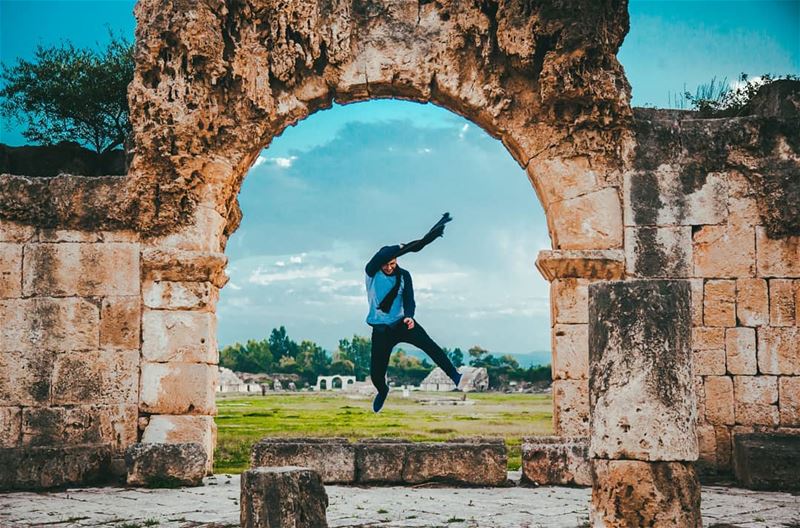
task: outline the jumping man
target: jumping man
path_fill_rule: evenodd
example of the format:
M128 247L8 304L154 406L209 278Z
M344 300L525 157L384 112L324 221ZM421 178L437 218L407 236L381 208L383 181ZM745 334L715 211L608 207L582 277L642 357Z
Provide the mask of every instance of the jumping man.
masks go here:
M414 320L415 306L411 274L397 265L397 257L410 252L417 252L437 238L443 236L445 224L453 219L446 212L442 217L423 238L408 243L382 247L366 265L366 288L369 304L369 312L365 321L372 327L371 379L378 392L373 401L373 409L376 413L381 410L389 391L385 378L391 352L394 346L401 342L409 343L423 350L451 379L457 388L461 380L461 375L443 351L428 335L419 323Z

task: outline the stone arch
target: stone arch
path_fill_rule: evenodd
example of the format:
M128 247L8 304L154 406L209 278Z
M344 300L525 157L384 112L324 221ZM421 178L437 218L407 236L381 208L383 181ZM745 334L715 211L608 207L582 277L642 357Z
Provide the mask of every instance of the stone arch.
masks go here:
M554 283L553 296L568 299L577 288L558 288L558 280L615 278L622 268L621 170L630 145L629 87L615 54L628 28L625 2L576 2L563 6L507 2L474 4L456 0L431 3L353 1L300 2L228 1L194 3L141 0L136 6L136 71L128 92L136 153L131 165L130 194L140 197L134 220L143 236L143 282L174 281L173 288L207 301L178 307L184 312L143 313L143 350L178 317L202 331L205 339L198 354L180 361L168 352L146 358L142 366L140 411L150 415L180 415L191 421L215 413L213 394L181 388L179 380L194 378L210 385L214 377L215 331L214 305L218 289L225 284L223 251L228 237L239 225L241 214L236 197L244 177L263 148L287 127L330 105L390 97L440 105L470 120L501 141L526 173L545 211L554 252L541 256L536 266ZM587 361L564 374L555 391L555 429L562 434L585 434L588 427ZM585 346L586 319L571 325L567 342L559 329L553 329L554 361L557 347ZM196 281L203 281L208 291L196 292Z
M338 376L333 376L331 380L331 388L334 390L342 390L344 387L344 385L342 377Z

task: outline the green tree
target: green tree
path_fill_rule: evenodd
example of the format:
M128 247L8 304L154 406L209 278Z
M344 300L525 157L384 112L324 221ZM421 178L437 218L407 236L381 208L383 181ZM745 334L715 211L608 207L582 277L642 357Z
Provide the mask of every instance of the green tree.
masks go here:
M355 372L355 366L353 362L349 360L345 359L337 359L332 362L329 371L331 375L353 375Z
M280 361L281 358L286 357L296 358L299 351L299 347L297 343L290 339L284 326L282 325L277 329L273 329L269 338L269 345L274 357L276 361Z
M117 36L109 29L110 42L105 50L77 49L70 41L65 41L58 47L46 48L38 45L32 62L19 58L14 66L3 65L0 74L4 85L0 92L0 114L8 120L12 118L27 125L22 135L29 141L41 144L53 144L67 139L89 146L99 153L107 152L123 144L131 130L127 99L127 88L133 77L134 70L133 47L126 39Z
M265 340L258 341L254 340L248 340L244 345L237 343L224 347L220 352L220 364L225 367L239 372L262 373L270 372L273 368L273 358L270 348L269 343Z
M462 350L458 347L454 348L456 349L450 350L447 348L443 348L443 350L447 355L450 360L456 368L464 366L464 354Z
M353 334L352 340L344 339L340 340L336 359L351 361L354 367L354 373L358 379L364 379L369 376L371 353L371 339Z
M478 345L475 345L468 350L470 358L470 365L474 367L488 367L493 365L494 361L494 357L485 349Z

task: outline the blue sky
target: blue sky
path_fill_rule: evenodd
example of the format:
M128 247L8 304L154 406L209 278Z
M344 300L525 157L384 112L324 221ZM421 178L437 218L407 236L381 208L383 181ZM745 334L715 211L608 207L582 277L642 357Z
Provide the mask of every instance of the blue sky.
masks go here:
M399 262L413 273L417 292L419 321L442 346L467 348L476 343L497 353L535 354L533 361L548 362L549 336L548 286L532 265L539 250L550 246L543 213L524 174L501 144L461 117L432 105L385 100L332 107L286 130L262 154L243 184L240 199L245 219L228 244L230 284L223 290L218 308L220 344L267 336L272 327L283 324L295 339L312 339L332 350L340 337L369 333L364 321L363 264L380 245L417 238L446 210L455 217L443 237L422 252L405 257ZM735 80L742 71L750 75L800 73L800 0L777 1L635 1L630 3L631 29L618 56L632 85L634 106L669 106L669 92L691 90L714 77ZM104 45L108 26L133 40L133 1L0 1L0 60L9 65L20 58L32 58L36 44L52 45L65 38L80 46ZM13 122L11 130L0 126L0 141L16 146L25 142Z

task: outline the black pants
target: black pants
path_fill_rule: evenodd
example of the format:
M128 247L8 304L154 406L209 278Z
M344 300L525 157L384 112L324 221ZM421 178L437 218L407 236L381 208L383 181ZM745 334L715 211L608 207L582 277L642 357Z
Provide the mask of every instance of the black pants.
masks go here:
M393 326L385 325L373 325L371 357L371 379L375 387L382 392L389 391L385 378L391 352L394 346L401 342L408 343L422 349L452 380L457 374L457 370L444 352L428 335L422 326L416 320L413 329L409 330L404 322L400 321Z

